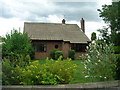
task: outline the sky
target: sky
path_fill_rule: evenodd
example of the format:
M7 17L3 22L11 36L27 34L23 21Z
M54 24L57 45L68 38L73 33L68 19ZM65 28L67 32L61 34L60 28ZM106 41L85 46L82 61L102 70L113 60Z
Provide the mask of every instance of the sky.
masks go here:
M19 31L23 32L24 22L36 22L53 23L61 23L63 18L66 20L66 24L78 24L79 27L81 18L84 18L85 22L85 33L90 39L92 31L93 32L97 32L97 29L101 29L105 24L102 19L102 18L99 17L99 12L96 10L102 8L102 5L106 4L110 5L112 1L110 0L0 0L0 36L4 36L12 30L14 29L21 30ZM98 33L97 34L98 36Z

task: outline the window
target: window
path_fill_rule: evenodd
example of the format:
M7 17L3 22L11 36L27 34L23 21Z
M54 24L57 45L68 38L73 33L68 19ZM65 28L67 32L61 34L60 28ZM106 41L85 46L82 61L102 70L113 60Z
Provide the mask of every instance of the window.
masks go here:
M46 45L42 44L35 44L34 49L35 47L35 52L45 52L46 50Z
M71 47L71 49L75 50L77 52L85 52L86 49L86 45L82 44L72 44Z
M55 45L56 50L58 47L58 45Z

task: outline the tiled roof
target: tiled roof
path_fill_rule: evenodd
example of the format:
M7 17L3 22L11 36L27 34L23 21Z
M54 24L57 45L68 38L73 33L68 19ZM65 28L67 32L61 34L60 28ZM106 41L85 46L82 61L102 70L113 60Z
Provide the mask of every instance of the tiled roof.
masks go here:
M27 34L31 36L30 38L33 40L58 40L69 41L71 43L88 43L86 42L90 41L88 37L83 33L77 24L68 24L52 23L41 23L29 22L25 22L24 25L24 32L25 32L29 33Z

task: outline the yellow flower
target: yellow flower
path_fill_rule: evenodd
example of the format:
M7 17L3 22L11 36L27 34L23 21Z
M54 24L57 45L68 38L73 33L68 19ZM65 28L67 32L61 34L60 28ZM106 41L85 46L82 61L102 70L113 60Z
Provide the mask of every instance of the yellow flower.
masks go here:
M36 76L36 78L39 78L39 76Z
M23 84L23 82L20 82L20 84Z

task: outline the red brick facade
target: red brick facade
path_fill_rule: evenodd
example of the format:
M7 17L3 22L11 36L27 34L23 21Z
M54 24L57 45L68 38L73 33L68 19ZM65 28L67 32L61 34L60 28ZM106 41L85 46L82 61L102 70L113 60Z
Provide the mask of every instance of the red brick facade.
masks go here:
M46 45L46 51L40 52L35 52L35 59L45 59L46 57L50 57L50 55L49 55L51 50L55 50L55 49L58 50L61 50L63 52L64 58L67 58L68 54L68 50L71 50L71 44L69 42L57 41L41 41L43 40L39 41L35 40L37 41L32 41L33 46L36 44L42 44ZM75 58L79 58L79 56L80 56L84 53L80 52L76 52L78 53L75 53ZM55 45L58 45L58 48L57 49L55 47Z

